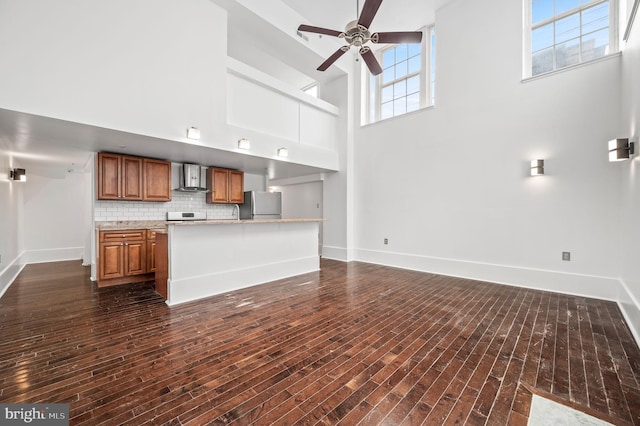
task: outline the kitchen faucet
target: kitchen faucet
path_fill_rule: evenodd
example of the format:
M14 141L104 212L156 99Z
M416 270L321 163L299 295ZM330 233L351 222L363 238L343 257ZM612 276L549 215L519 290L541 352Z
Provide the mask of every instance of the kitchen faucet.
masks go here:
M239 221L240 219L239 205L238 204L234 204L233 210L232 212L232 216L234 211L235 212L237 208L237 213L236 220Z

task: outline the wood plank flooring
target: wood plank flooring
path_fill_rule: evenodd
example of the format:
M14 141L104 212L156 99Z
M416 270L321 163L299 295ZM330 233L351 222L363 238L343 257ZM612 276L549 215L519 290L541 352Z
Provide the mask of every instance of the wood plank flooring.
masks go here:
M0 403L69 403L73 425L326 424L357 425L526 424L532 392L546 393L618 424L640 424L640 352L615 303L364 264L322 260L321 271L168 308L149 282L98 289L78 261L28 265L0 300Z

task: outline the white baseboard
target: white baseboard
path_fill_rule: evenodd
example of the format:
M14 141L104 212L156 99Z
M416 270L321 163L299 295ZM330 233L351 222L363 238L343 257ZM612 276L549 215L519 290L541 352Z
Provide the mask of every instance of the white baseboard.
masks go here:
M71 247L67 248L46 249L40 250L29 250L22 253L21 258L21 263L26 264L71 260L82 259L84 250L84 247Z
M466 261L451 259L369 250L356 250L356 260L372 263L431 273L528 288L613 301L617 301L620 282L617 278L565 273L561 272Z
M1 298L25 266L19 262L20 256L9 263L0 273L0 296Z
M620 309L634 337L637 344L640 345L640 304L638 301L629 290L625 282L621 279L619 295L617 302Z
M323 245L322 250L322 257L328 259L337 260L345 262L348 261L348 252L346 248L340 247L336 247Z
M250 268L227 271L169 281L167 305L171 306L211 296L293 276L316 271L320 269L318 256L313 256L287 261L260 265Z

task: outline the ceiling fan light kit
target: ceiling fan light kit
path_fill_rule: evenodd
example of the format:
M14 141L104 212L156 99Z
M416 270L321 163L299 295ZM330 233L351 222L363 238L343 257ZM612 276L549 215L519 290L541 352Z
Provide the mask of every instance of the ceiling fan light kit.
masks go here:
M406 32L383 32L371 34L369 28L383 0L366 0L361 13L358 19L350 22L346 26L343 32L335 30L312 26L303 24L298 27L298 31L309 32L318 34L331 36L344 39L348 44L341 47L322 63L317 69L324 72L353 46L359 48L359 52L371 73L375 75L382 73L382 69L370 47L364 45L370 41L375 44L379 44L421 43L422 39L422 31Z

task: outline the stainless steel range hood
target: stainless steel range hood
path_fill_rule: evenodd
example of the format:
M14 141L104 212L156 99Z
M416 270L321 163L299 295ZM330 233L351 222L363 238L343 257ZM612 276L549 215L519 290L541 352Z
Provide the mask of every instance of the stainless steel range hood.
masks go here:
M178 191L193 192L206 192L206 177L207 167L194 164L184 164L180 167L179 186Z

